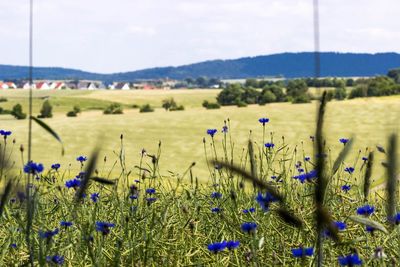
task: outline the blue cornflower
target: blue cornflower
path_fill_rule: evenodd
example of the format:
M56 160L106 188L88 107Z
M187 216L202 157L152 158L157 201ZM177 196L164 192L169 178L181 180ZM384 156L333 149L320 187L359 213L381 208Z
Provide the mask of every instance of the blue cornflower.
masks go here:
M82 163L83 162L87 160L87 157L85 156L80 156L76 158L76 160Z
M310 157L308 156L307 156L303 159L306 161L310 161Z
M12 134L12 132L11 131L1 130L0 131L0 135L4 136L4 138L8 138L6 137Z
M313 247L306 248L300 247L298 248L296 248L292 249L292 253L293 257L298 258L302 258L308 256L312 256L314 252L314 251Z
M273 195L268 192L264 195L262 193L258 193L257 197L256 195L256 200L257 202L264 211L268 211L269 209L270 204L273 202L277 202L278 200Z
M86 173L83 171L82 171L78 173L78 176L77 174L75 178L79 179L83 179L84 178Z
M265 124L269 122L269 118L260 118L258 121L263 124L264 127L265 125Z
M63 256L55 255L53 256L48 256L46 257L46 261L49 262L59 265L63 265L64 261L64 257Z
M98 221L94 224L96 224L96 231L102 232L104 236L105 235L106 235L110 233L110 229L109 228L115 227L115 224L106 222Z
M298 171L299 173L303 173L304 171L304 169L303 168L299 168Z
M156 198L146 198L147 203L150 204L156 201L158 199Z
M130 195L129 198L133 200L135 200L139 197L138 196L134 194L135 195Z
M340 140L339 138L339 142L345 145L347 142L348 144L349 139L345 138L341 138Z
M213 198L218 199L222 197L222 194L219 192L214 192L211 194L211 198Z
M272 143L268 143L270 142L266 143L265 142L265 147L270 149L274 147L275 145Z
M243 213L247 214L250 213L254 213L255 212L255 208L251 207L253 208L245 209L244 208Z
M152 194L156 193L156 190L153 188L150 188L146 189L146 191L147 194Z
M228 125L227 127L226 125L222 127L222 133L228 133Z
M39 233L39 237L43 238L44 239L50 239L54 236L59 233L59 229L57 228L53 231L49 230L44 232L40 230Z
M297 179L302 183L304 183L306 181L310 181L312 179L317 177L317 171L315 170L313 170L308 173L300 174L296 176L292 177L295 179Z
M362 157L362 159L364 162L368 161L368 158L366 157Z
M348 174L352 174L353 173L355 169L352 167L346 167L344 170L344 171L350 173Z
M99 193L92 193L90 197L90 198L94 203L98 203L97 202L99 198Z
M342 231L346 229L347 226L346 223L340 221L337 221L333 222L333 227L335 227L338 231ZM330 237L331 236L331 232L330 231L326 229L324 232L324 234L326 237Z
M400 213L398 213L391 218L389 218L389 221L396 224L396 225L400 224Z
M377 228L375 228L371 226L366 225L368 226L366 226L366 231L372 234L373 234L376 229Z
M241 225L241 230L244 232L248 233L255 232L256 228L257 228L257 224L254 222L246 222Z
M66 181L65 186L68 188L73 188L75 189L80 186L81 182L81 180L77 179L73 179Z
M10 243L10 247L14 249L18 248L17 247L17 244L16 243L12 243L11 245Z
M51 165L51 169L53 169L57 171L61 166L59 163L56 163Z
M207 132L207 134L211 136L211 137L215 137L213 136L217 133L217 129L208 129Z
M375 207L368 205L367 205L357 208L357 214L367 216L371 215L375 210Z
M69 227L73 225L73 223L71 222L65 221L61 221L60 224L60 226L67 227Z
M140 180L134 180L135 183L140 183Z
M351 255L343 256L338 257L339 264L343 266L349 266L360 265L362 264L362 260L359 258L358 254L349 254Z
M349 185L343 185L342 187L341 185L341 190L345 192L346 194L351 188L351 186Z
M278 176L275 175L271 176L271 179L275 180L277 177Z
M39 163L37 163L30 161L24 167L24 171L25 173L36 174L41 173L44 169L44 168L43 164Z
M224 250L227 246L227 242L225 241L222 242L212 243L207 246L209 251L215 253L217 253Z
M227 246L228 250L232 250L238 247L239 247L240 243L239 241L235 241L231 240L233 241L228 241L226 244L226 248Z
M214 213L218 213L222 210L218 207L214 207L216 208L212 208L211 211Z

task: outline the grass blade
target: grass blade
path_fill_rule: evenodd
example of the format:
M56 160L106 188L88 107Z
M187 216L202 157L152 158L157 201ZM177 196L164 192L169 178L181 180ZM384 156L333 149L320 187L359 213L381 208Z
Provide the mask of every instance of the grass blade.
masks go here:
M249 140L248 143L248 150L250 163L251 175L254 177L256 177L257 172L257 168L254 153L253 144L251 140Z
M31 116L30 119L32 119L34 121L45 130L50 134L61 144L62 148L61 154L64 155L65 151L64 150L64 146L62 141L58 134L49 126L46 123L39 119L33 116Z
M114 185L115 183L116 182L108 179L107 179L99 177L91 177L92 180L101 184L110 185Z
M271 195L277 199L282 202L284 198L283 197L275 188L275 187L268 184L255 176L253 176L249 173L246 171L241 169L241 168L231 164L220 161L212 161L211 163L215 165L216 164L224 168L226 168L237 174L241 175L243 178L253 182L254 185L269 192Z
M95 169L96 164L99 153L99 150L96 148L92 153L87 166L85 169L85 174L81 182L81 184L79 188L76 193L75 197L76 201L78 201L83 198L84 193L88 187L90 178Z
M371 183L371 179L373 163L374 159L374 153L372 152L370 152L368 158L365 175L364 178L364 199L365 203L368 199Z
M397 138L396 134L392 134L389 138L389 144L387 156L388 156L387 179L388 179L386 188L387 190L387 196L388 200L387 203L387 215L389 218L393 218L395 214L396 210L397 196L397 181L396 177L397 173L397 154L396 156L397 150Z
M335 161L333 166L332 175L334 175L337 171L339 169L340 165L344 160L348 153L349 153L351 148L354 141L354 140L352 137L345 145L341 152L340 153Z
M350 216L349 219L357 223L359 223L368 226L373 227L373 228L383 232L386 234L388 234L388 232L385 227L381 224L379 223L364 217L356 216L352 215L354 216Z
M10 179L7 183L3 193L0 200L0 217L1 217L5 206L7 202L9 196L11 192L12 186L11 180Z

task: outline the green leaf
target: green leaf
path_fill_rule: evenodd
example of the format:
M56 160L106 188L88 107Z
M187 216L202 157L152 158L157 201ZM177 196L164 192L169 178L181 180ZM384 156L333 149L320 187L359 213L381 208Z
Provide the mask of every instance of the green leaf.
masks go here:
M387 234L388 234L388 232L385 227L381 224L370 219L358 216L353 216L355 215L351 216L350 215L349 219L355 222L369 226L381 231Z
M264 243L264 237L261 237L258 243L258 248L261 249L263 247Z
M339 169L340 165L344 160L347 155L350 151L351 148L354 141L354 140L352 137L345 145L344 147L338 156L334 163L333 168L332 175L334 175L337 171Z
M62 141L58 134L49 126L41 120L35 117L31 116L30 119L32 119L34 121L45 130L50 134L61 144L62 148L61 154L64 155L65 151L64 150L64 146Z

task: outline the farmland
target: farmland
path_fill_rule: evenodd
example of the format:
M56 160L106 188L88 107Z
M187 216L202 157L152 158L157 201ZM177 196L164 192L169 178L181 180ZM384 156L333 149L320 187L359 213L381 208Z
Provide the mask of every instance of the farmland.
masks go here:
M109 157L103 168L109 169L117 158L113 152L120 149L120 135L124 134L124 146L127 162L133 166L137 164L142 149L155 154L160 140L162 152L160 166L163 175L169 171L182 172L193 162L197 163L192 172L202 181L206 181L208 173L204 156L203 139L206 135L206 130L210 128L221 130L225 120L230 119L230 130L235 147L235 154L239 157L249 138L249 131L252 130L252 139L258 142L262 139L262 129L257 120L261 117L269 117L271 122L267 124L268 140L272 131L276 143L282 143L282 135L291 148L303 146L307 155L312 155L310 137L314 132L316 103L306 104L274 103L263 106L253 105L243 108L239 108L235 106L223 107L217 110L207 110L201 107L203 100L213 101L219 90L173 90L169 91L34 91L34 114L38 114L44 98L48 96L53 106L54 118L44 120L62 137L66 153L64 157L60 157L60 146L45 132L34 124L33 159L39 158L47 167L56 161L67 167L79 154L88 155L96 144L101 144L102 154ZM387 135L399 128L398 117L400 110L400 96L370 98L329 102L326 120L327 143L334 157L342 146L338 141L342 137L355 137L354 148L349 160L355 160L359 150L363 156L366 148L374 149L375 145L385 145ZM8 115L1 115L0 119L1 127L12 130L17 141L15 146L23 144L26 148L27 120L16 120ZM0 104L1 107L10 108L16 103L21 103L27 112L27 90L11 90L0 92L8 101ZM174 97L176 103L185 105L185 111L167 112L161 108L162 99ZM123 115L103 115L101 109L113 102L121 103L125 108ZM132 104L140 105L149 103L157 108L153 113L139 113L137 109L131 109ZM64 115L74 105L79 105L84 112L76 118L69 118ZM382 169L375 167L374 180L382 177ZM221 146L222 135L218 133L215 138L217 146ZM14 153L17 166L22 166L18 156ZM73 163L70 168L77 168Z

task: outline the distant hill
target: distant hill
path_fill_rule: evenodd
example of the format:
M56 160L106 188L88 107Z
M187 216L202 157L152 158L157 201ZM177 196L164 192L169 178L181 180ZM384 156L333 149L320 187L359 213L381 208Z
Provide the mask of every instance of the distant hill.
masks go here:
M285 53L228 60L214 60L175 67L167 67L153 68L129 72L106 74L91 73L79 70L60 68L49 68L35 67L33 71L34 79L84 79L108 81L131 81L141 79L156 79L160 78L183 79L191 77L196 78L201 76L205 76L210 78L233 79L252 77L275 76L281 76L289 78L304 77L312 77L314 74L314 54L311 52L303 52L299 53ZM379 53L375 54L359 53L345 53L321 52L321 76L345 77L382 75L386 74L389 69L400 67L400 54L394 53ZM20 79L28 77L28 68L21 66L0 65L0 80L11 79Z

